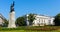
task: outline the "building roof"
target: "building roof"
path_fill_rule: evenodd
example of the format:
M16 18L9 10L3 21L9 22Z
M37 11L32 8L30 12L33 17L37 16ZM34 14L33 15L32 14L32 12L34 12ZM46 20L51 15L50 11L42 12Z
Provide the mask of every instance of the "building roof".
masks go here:
M0 12L0 18L5 19L5 18Z
M42 16L54 18L53 16L49 16L40 14L39 16ZM34 14L37 15L39 14Z

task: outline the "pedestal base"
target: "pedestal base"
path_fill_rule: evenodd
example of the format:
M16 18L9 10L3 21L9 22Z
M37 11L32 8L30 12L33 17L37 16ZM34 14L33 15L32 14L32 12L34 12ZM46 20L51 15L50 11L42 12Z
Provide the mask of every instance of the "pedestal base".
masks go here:
M8 25L8 28L16 28L16 25Z

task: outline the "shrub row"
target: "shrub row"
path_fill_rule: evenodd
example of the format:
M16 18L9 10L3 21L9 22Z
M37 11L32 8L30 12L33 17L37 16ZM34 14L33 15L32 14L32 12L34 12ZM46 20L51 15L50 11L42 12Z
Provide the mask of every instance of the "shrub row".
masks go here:
M47 31L58 30L58 28L29 28L25 30L30 30L41 31Z
M60 26L44 26L46 27L42 26L44 27L27 27L26 31L27 30L31 30L38 31L51 31L60 29Z

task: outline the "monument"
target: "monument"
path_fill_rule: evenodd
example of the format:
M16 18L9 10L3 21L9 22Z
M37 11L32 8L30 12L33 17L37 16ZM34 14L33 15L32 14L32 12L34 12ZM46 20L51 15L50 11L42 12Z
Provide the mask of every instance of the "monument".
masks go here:
M16 28L15 21L15 16L14 5L14 0L12 5L11 3L10 11L11 9L9 17L9 21L8 28Z

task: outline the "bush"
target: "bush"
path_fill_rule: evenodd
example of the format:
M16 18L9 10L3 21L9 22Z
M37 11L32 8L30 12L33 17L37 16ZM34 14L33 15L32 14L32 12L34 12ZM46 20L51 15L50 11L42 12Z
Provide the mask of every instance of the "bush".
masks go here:
M38 31L51 31L60 29L60 27L56 26L58 27L54 26L44 26L42 27L29 27L25 30L29 30Z

